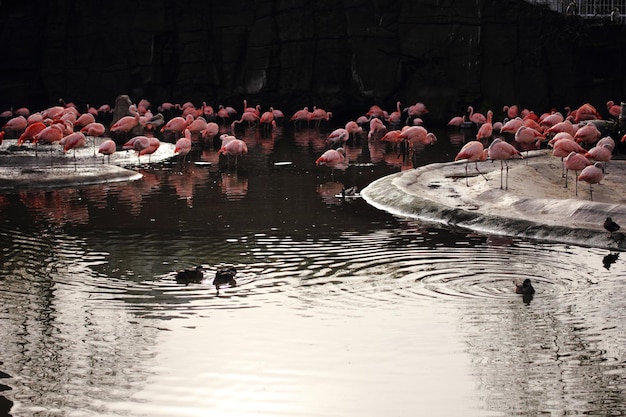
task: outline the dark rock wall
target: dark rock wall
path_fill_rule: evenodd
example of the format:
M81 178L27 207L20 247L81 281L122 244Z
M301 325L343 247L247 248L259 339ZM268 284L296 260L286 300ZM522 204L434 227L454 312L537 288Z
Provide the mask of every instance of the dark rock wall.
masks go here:
M119 94L128 94L135 102L144 97L156 104L166 101L241 107L241 100L246 97L251 104L274 105L289 113L304 106L317 105L338 114L362 113L374 102L391 111L399 99L405 107L419 101L428 104L432 121L442 121L465 110L469 103L482 111L515 103L542 111L551 107L576 106L587 100L603 111L607 100L626 100L624 52L626 48L626 27L591 24L516 0L329 0L311 1L289 0L246 0L183 2L174 0L85 2L76 0L24 1L3 1L0 5L0 32L4 59L0 71L0 110L25 105L39 109L56 103L59 98L83 104L112 104Z

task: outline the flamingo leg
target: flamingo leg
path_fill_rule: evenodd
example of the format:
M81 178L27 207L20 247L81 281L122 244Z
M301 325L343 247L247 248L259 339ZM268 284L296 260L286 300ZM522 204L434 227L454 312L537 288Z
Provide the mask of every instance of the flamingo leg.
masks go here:
M568 184L568 171L570 170L565 170L565 188L567 188Z
M499 188L503 189L503 177L504 163L502 159L501 162L501 187Z
M506 188L504 189L508 190L508 179L509 169L508 162L509 161L505 160L506 170Z
M475 161L475 167L477 172L487 181L488 181L488 177L487 179L484 174L479 170L477 165L477 161ZM466 178L467 176L467 171L466 173Z
M467 186L469 186L468 181L468 169L469 159L466 163L465 171L466 185Z
M575 194L576 196L578 195L577 192L578 178L578 174L576 170L575 174L576 178Z

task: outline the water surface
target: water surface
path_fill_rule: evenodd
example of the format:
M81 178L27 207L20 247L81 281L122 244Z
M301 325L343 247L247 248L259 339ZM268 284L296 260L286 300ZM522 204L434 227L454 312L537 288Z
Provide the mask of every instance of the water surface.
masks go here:
M195 150L185 165L179 161L140 168L145 178L129 183L0 195L0 413L16 416L323 416L438 415L442 416L623 415L626 411L625 268L620 254L594 249L483 235L397 218L360 201L336 198L342 187L364 187L375 178L416 165L451 160L463 142L444 131L438 132L439 142L405 163L389 148L362 141L347 146L352 164L344 173L313 165L325 148L326 130L284 128L265 138L252 129L242 132L251 153L237 161L220 161L213 147ZM217 291L210 283L217 266L235 265L238 286ZM175 283L177 269L204 265L206 281L187 285ZM537 293L530 299L514 294L512 281L531 277Z

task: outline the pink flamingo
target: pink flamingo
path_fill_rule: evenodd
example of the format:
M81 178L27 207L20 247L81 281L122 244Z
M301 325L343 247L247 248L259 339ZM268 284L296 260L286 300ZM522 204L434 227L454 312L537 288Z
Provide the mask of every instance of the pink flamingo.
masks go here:
M492 136L493 132L493 126L492 121L493 113L490 109L489 111L488 109L487 116L485 123L481 125L477 133L476 138L476 139L480 141L482 139L488 139Z
M217 123L213 122L208 122L205 128L201 133L201 136L203 140L212 140L219 132L219 126Z
M192 135L192 141L197 141L198 138L207 126L207 122L205 118L201 116L199 116L190 123L187 127L190 131Z
M88 113L84 113L79 116L74 123L74 127L83 127L87 125L96 121L94 116L92 114Z
M283 119L284 119L285 115L284 114L281 110L277 109L275 109L272 107L270 107L270 110L274 115L275 120L279 121Z
M588 123L578 129L574 135L574 139L579 143L588 144L592 144L599 140L601 133L597 128L594 123Z
M614 101L609 101L606 103L609 114L615 118L619 118L621 111L621 106L615 104Z
M235 138L231 138L227 136L223 138L223 142L222 146L218 152L218 156L222 154L227 156L227 161L230 162L230 156L233 155L235 156L235 166L239 165L238 164L238 157L248 153L247 144L242 140Z
M108 139L103 142L99 145L98 153L103 154L103 165L104 163L104 156L106 155L108 157L108 161L110 164L110 155L112 155L116 150L116 143L112 139Z
M503 189L503 175L504 165L506 165L506 190L508 190L508 170L509 172L508 160L514 157L518 156L523 159L523 157L519 151L512 145L504 141L497 137L491 144L488 149L488 155L490 159L495 160L501 160L501 189Z
M468 142L464 145L456 156L455 161L464 159L466 160L465 169L466 186L469 186L468 181L468 168L469 162L475 162L475 166L476 170L486 181L488 180L480 170L478 169L477 162L487 160L488 152L480 141L477 140Z
M259 117L256 113L248 111L247 111L242 114L240 119L238 120L233 121L231 125L231 129L235 131L236 125L246 122L250 128L252 126L258 121L259 121Z
M138 150L138 157L142 156L143 155L149 155L149 161L150 163L151 155L154 153L159 149L161 143L158 138L154 137L148 137L148 142L146 147L144 143L141 144L141 149Z
M147 136L140 135L134 137L130 140L124 144L123 149L134 150L138 158L138 163L140 163L141 152L146 149L150 146L149 139Z
M565 120L563 116L560 112L555 112L548 115L539 121L539 125L545 128L549 128L555 125L564 121Z
M350 137L354 137L356 135L363 133L363 128L359 125L358 125L356 121L349 121L345 124L345 128L348 133Z
M306 121L308 125L310 118L310 113L312 112L309 112L308 107L304 107L303 109L296 111L291 117L289 121L295 123L293 124L299 126L301 122Z
M524 125L524 120L521 118L517 117L507 121L502 127L500 131L502 133L511 133L515 134L520 127Z
M172 133L177 137L187 129L190 124L194 121L194 117L190 114L189 114L184 117L180 116L175 117L171 119L161 128L161 132L168 132Z
M573 136L575 133L575 129L573 124L569 120L565 120L563 121L555 124L548 128L545 132L549 134L554 134L562 132L564 132L568 133Z
M481 113L475 112L473 106L469 105L467 110L469 113L469 120L479 126L485 123L487 120L486 116Z
M393 124L394 123L400 123L402 116L401 106L401 102L397 100L396 105L396 110L391 113L387 119L388 122Z
M515 105L507 106L508 105L503 106L503 112L507 115L508 119L514 119L519 116L519 112L520 112L518 105L514 104Z
M6 132L11 132L15 134L23 132L26 128L28 123L26 118L20 115L12 118L8 120L2 128Z
M424 103L418 102L404 109L407 113L409 117L409 118L414 117L419 117L427 113L429 113L429 111Z
M73 149L74 163L76 170L76 148L80 147L84 147L86 143L85 135L81 132L74 132L69 135L65 136L60 142L63 146L64 152L66 152L71 149Z
M97 122L93 122L89 124L80 129L80 132L84 133L86 136L90 136L97 137L104 135L104 134L106 130L105 126L101 123Z
M424 127L420 126L409 126L411 127L406 127L402 130L401 137L409 142L412 146L418 144L425 145L434 144L437 140L436 136L432 133L427 131Z
M563 160L572 152L584 154L587 151L583 148L571 138L562 138L552 143L552 155L556 157L560 157L562 164L562 177L566 177L565 168Z
M325 165L331 168L331 176L335 169L339 169L343 170L347 169L347 163L345 157L345 151L342 147L335 149L331 149L324 152L315 162L317 166L321 165Z
M534 144L535 149L538 149L542 140L546 137L538 131L532 128L525 126L521 126L515 134L515 141L521 145L528 146ZM528 158L529 149L525 150Z
M184 136L177 140L175 146L174 153L184 156L183 161L187 160L186 159L186 155L191 151L192 144L191 143L191 133L188 128L184 130Z
M340 128L336 129L328 135L327 140L333 145L338 143L342 144L348 141L349 137L349 135L348 131L344 128Z
M133 115L121 117L119 120L111 125L110 130L112 132L129 133L133 129L140 124L140 114L135 111Z
M42 130L34 136L34 140L36 144L36 158L37 156L37 144L41 141L51 144L55 142L60 142L64 135L63 127L58 123L53 123L52 125L48 126ZM50 148L50 155L52 159L52 145Z
M377 118L373 118L369 121L370 125L368 136L368 139L378 138L385 134L387 130L386 126L384 124L381 119Z
M566 171L566 177L565 186L567 189L568 177L568 171L571 170L575 172L576 182L576 189L575 193L577 196L578 172L582 170L586 167L592 163L583 155L579 153L574 152L570 152L568 156L563 159L563 163L565 167Z
M596 162L602 162L606 163L603 166L605 170L603 174L606 174L606 167L608 163L612 158L612 153L613 149L611 144L606 142L602 144L598 143L596 146L590 149L585 155L587 158Z
M260 125L264 131L270 131L272 128L276 126L275 116L273 111L270 110L262 113L260 119Z
M315 122L315 127L319 127L322 121L329 121L332 116L332 112L328 112L323 109L314 107L313 113L312 111L310 115L310 120L316 121Z
M465 121L466 117L464 116L455 116L450 119L447 124L449 126L459 127L462 126Z
M592 201L592 184L598 184L602 180L604 176L603 169L603 163L599 162L594 163L596 164L585 167L577 178L578 181L583 181L588 183L590 187L590 198Z
M393 131L389 131L379 140L382 142L387 142L391 143L395 145L403 141L402 132L401 130L391 130Z
M24 141L31 141L31 142L35 140L35 136L44 129L47 127L43 122L37 122L27 126L23 133L20 136L17 141L17 146L21 146Z

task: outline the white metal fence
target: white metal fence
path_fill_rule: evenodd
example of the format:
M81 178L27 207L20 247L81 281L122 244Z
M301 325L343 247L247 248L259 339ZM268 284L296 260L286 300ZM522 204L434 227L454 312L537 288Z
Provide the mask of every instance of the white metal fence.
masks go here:
M547 6L551 9L565 14L581 16L583 18L589 18L600 19L607 22L626 24L626 0L530 0L531 3Z

